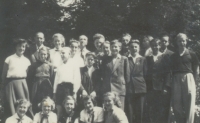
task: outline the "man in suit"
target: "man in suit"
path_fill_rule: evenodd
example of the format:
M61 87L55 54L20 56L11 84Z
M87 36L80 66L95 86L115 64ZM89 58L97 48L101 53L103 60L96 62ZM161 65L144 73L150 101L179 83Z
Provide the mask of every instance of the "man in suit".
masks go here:
M145 95L147 91L146 88L146 84L145 79L147 68L146 63L146 59L140 55L139 56L140 44L139 40L131 40L129 43L129 49L130 53L128 57L130 69L130 76L129 91L128 89L129 95L129 106L130 104L129 113L129 122L134 123L132 122L138 123L142 123L143 121L143 113L144 101Z
M159 51L160 49L160 40L158 39L153 39L150 44L150 45L152 49L152 55L146 57L147 63L147 74L146 78L147 88L147 100L149 119L150 121L147 122L157 123L161 123L159 122L166 123L167 123L169 110L165 108L165 102L167 100L164 100L168 91L169 85L169 80L166 76L168 75L167 71L165 71L165 62L164 55Z
M27 52L28 52L28 58L30 59L31 63L33 63L37 61L38 61L39 57L39 49L43 48L44 47L48 49L49 51L49 47L44 46L44 44L43 44L45 40L44 34L42 32L38 32L35 34L34 41L35 44L31 45Z
M127 57L123 56L120 55L119 52L121 49L121 43L117 40L113 40L111 43L111 56L107 56L102 62L101 69L103 81L103 87L104 93L109 92L113 92L119 95L120 100L122 104L122 107L121 107L124 111L124 106L126 91L127 85L129 82L130 77L128 76L130 75L129 64Z

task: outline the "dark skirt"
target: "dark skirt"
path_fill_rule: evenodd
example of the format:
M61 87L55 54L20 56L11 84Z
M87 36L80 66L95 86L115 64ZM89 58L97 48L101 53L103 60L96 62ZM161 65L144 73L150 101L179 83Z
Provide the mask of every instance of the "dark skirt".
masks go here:
M53 95L53 90L52 85L49 79L47 78L36 78L36 82L33 84L32 93L32 101L33 109L34 113L36 113L40 111L42 109L39 109L38 105L43 99L45 97L49 96L51 99Z
M28 87L26 81L26 79L12 79L8 78L7 80L6 78L6 84L7 84L5 88L6 98L6 102L9 104L7 104L9 109L7 109L11 111L8 111L12 114L10 115L14 115L16 113L15 106L16 105L14 105L17 100L20 99L25 99L29 101L29 94Z

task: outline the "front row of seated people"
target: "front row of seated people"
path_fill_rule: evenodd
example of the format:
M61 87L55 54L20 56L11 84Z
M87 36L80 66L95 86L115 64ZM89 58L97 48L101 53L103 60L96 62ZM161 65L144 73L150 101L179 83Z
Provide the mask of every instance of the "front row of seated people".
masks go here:
M109 92L108 92L104 94L103 103L103 108L101 107L96 106L97 103L94 97L90 96L84 96L82 100L83 100L84 104L84 109L78 114L76 106L76 101L73 96L66 96L66 97L63 101L61 106L63 110L61 115L59 119L56 114L55 111L55 104L53 100L49 97L45 97L38 105L39 109L41 110L37 113L36 113L33 119L33 120L27 116L26 117L27 110L31 107L31 103L25 99L21 99L17 100L15 104L16 112L14 115L8 118L7 119L5 123L104 123L128 123L128 120L124 112L120 107L120 101L118 97L115 93Z

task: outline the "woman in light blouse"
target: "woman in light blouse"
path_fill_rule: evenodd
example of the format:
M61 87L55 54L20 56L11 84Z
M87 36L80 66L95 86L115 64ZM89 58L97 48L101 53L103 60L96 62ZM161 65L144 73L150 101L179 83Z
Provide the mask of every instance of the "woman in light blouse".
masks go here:
M5 86L4 88L5 88L6 101L8 105L8 111L10 115L14 115L16 112L16 110L14 104L18 99L25 99L29 101L29 93L27 84L26 80L28 67L30 66L30 61L23 55L26 48L27 42L26 40L22 39L18 39L15 41L14 42L16 50L16 53L6 58L3 69L2 76L2 80Z

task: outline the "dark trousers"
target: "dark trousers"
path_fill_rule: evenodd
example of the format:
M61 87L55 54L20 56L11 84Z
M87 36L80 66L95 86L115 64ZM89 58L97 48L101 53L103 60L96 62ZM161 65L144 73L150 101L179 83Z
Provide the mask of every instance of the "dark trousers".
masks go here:
M131 94L129 97L129 111L128 118L130 123L142 123L143 121L144 102L145 98L145 93L139 93L137 94Z
M146 107L145 107L147 112L145 118L145 122L148 123L167 123L168 121L170 106L170 95L169 93L164 95L162 92L163 91L154 90L152 90L148 92L146 98Z

